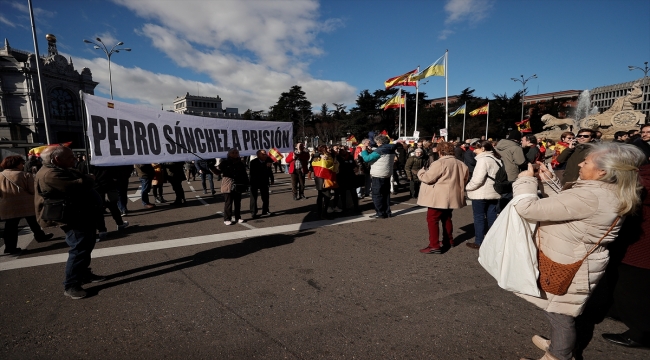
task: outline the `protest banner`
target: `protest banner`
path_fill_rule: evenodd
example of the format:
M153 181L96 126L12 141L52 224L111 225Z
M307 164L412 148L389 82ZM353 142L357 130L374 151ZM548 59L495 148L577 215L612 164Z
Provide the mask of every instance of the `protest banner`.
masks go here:
M281 152L293 152L293 125L289 122L253 121L194 116L154 109L107 99L83 93L87 118L87 125L86 129L92 165L106 166L185 161L190 160L216 158L225 158L230 148L237 148L242 156L254 155L258 150L267 150L274 148Z

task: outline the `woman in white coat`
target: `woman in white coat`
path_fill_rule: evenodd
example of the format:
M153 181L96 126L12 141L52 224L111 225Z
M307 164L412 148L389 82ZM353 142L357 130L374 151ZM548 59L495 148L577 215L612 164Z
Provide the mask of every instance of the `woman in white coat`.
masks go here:
M496 173L503 164L494 152L491 142L483 140L470 145L474 149L476 164L472 177L466 187L467 196L471 201L473 213L475 232L475 241L466 243L467 246L474 249L479 249L483 241L485 235L497 218L498 212L498 204L501 197L494 189L494 181Z
M539 251L556 263L569 264L579 262L593 249L592 253L586 258L575 275L565 295L554 295L541 290L541 297L517 294L544 310L551 326L550 340L535 335L532 342L547 353L540 359L552 360L556 359L565 360L571 359L576 340L575 317L581 314L588 299L604 272L609 260L609 252L605 246L616 238L621 224L620 218L635 211L640 205L641 186L638 171L646 156L635 146L610 143L591 145L591 152L579 166L579 179L570 188L561 190L557 195L545 186L545 193L551 197L524 197L514 207L525 220L539 223L539 230L535 235L539 242ZM532 164L527 170L521 173L513 185L514 196L525 194L537 194L538 183ZM551 182L552 173L539 161L540 168L538 177L545 183ZM559 189L556 182L554 188Z

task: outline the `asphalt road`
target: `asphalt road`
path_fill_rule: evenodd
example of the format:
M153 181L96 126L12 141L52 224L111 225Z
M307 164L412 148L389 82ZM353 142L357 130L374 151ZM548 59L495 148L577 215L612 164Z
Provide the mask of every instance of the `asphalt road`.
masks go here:
M364 359L517 359L524 355L539 358L543 353L530 342L533 334L548 335L548 325L542 312L527 302L499 288L477 262L478 252L461 244L442 255L424 255L417 251L428 244L425 213L410 200L406 190L394 197L393 219L368 220L373 208L368 198L361 201L365 216L339 216L327 221L318 220L313 212L316 200L313 182L308 182L307 200L293 202L287 175L278 175L271 196L272 217L250 220L248 197L241 200L245 224L223 225L223 202L220 195L203 197L200 182L184 183L189 204L181 209L164 205L145 211L138 201L129 203L131 226L121 233L110 231L108 240L97 244L92 263L93 272L110 277L106 282L86 286L92 296L76 301L64 296L62 283L67 247L58 228L52 241L35 244L28 233L20 237L28 249L19 257L0 257L0 359L317 359L359 358ZM625 331L625 325L607 318L596 327L593 339L585 352L585 359L649 359L649 351L620 348L605 342L600 333ZM454 211L456 242L474 239L470 207ZM108 230L115 230L115 222L107 215ZM131 194L137 191L137 179L132 178ZM171 189L166 185L165 198L173 200Z

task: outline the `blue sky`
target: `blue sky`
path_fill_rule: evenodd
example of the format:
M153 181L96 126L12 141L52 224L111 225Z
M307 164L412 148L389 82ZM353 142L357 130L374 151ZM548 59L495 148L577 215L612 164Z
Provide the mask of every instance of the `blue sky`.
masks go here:
M40 52L47 53L45 33L57 35L59 52L73 59L76 68L89 67L99 84L95 94L108 97L108 71L105 55L82 41L99 37L109 45L122 41L134 51L115 54L112 59L114 97L124 101L169 109L175 97L187 93L222 97L225 106L265 111L276 102L280 94L296 84L301 85L316 109L322 103L345 103L351 109L358 93L365 88L373 91L383 87L384 80L421 66L427 67L449 49L449 94L453 95L468 87L475 89L475 95L512 94L522 87L510 78L537 74L538 78L528 82L529 94L575 89L581 90L642 78L642 71L628 71L627 65L643 66L643 61L650 61L650 0L601 1L597 0L495 1L484 0L410 1L331 0L327 1L193 1L127 0L99 1L33 0ZM12 47L33 52L27 1L0 1L0 37L8 39ZM431 98L444 96L444 78L434 77L420 88Z

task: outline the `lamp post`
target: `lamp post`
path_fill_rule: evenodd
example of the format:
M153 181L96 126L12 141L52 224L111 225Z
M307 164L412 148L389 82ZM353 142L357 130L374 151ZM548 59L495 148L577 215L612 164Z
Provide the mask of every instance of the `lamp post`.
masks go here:
M648 61L644 62L645 68L643 68L635 66L628 66L629 71L632 71L636 69L640 70L644 72L644 75L642 89L643 99L641 105L643 108L643 103L645 99L646 87L646 78L648 77L648 73L650 69L648 66Z
M534 74L526 79L525 80L523 75L520 75L520 79L518 78L511 78L513 81L522 83L522 105L521 116L521 120L523 120L524 116L525 90L525 86L527 82L531 79L536 79L538 75Z
M110 93L111 99L113 99L112 85L111 62L111 58L112 54L121 52L119 50L127 51L131 52L131 48L116 48L119 46L123 45L124 43L120 41L109 50L99 37L95 38L99 44L86 39L82 40L86 43L93 44L95 49L100 49L105 52L108 60L109 77L109 81Z

